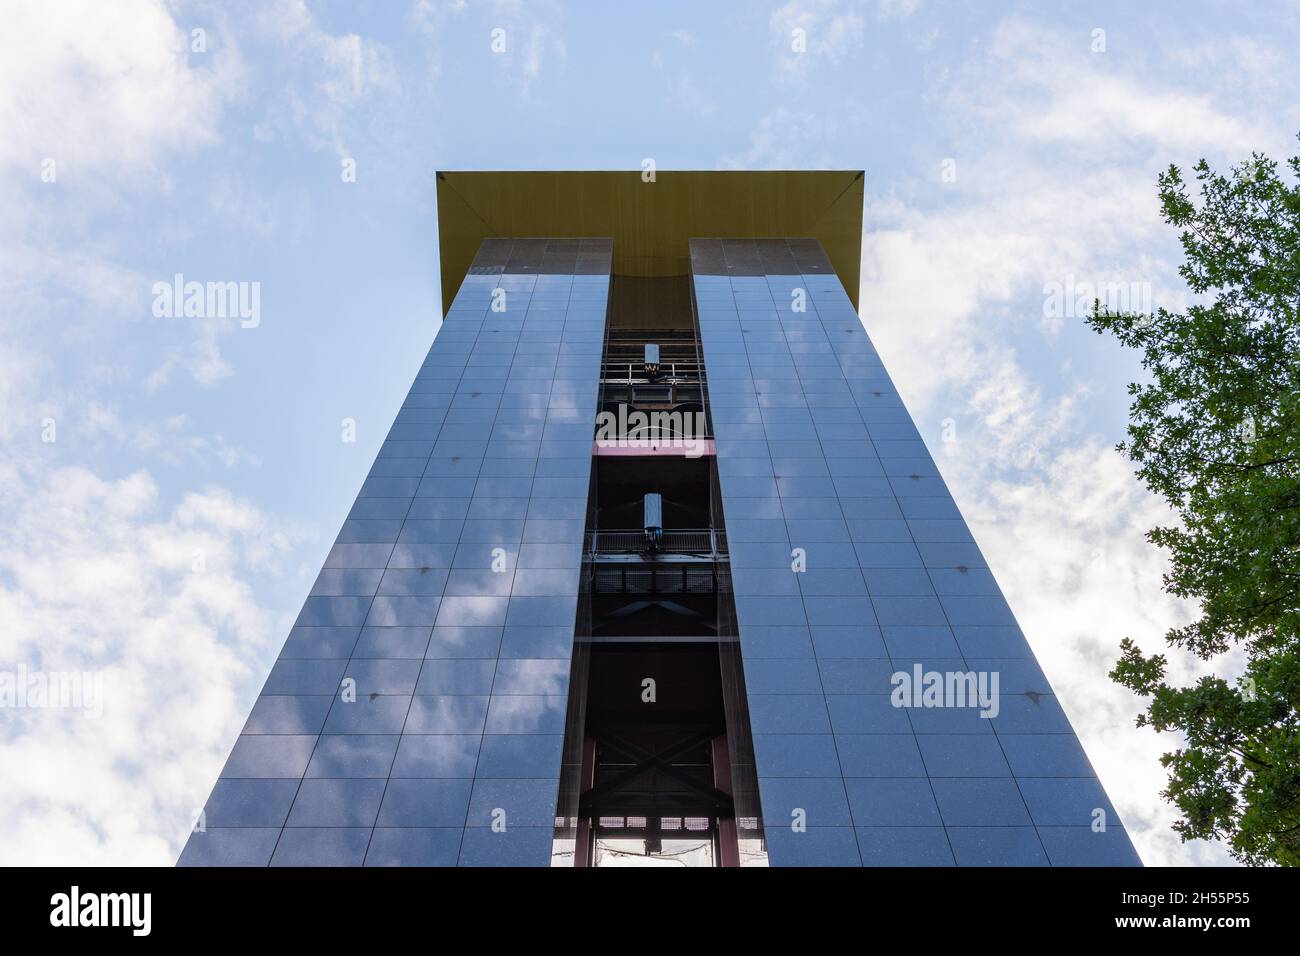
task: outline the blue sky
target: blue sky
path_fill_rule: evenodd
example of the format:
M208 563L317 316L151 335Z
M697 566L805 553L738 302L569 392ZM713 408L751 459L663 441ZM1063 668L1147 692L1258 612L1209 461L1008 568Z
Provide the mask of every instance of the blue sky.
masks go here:
M1151 647L1190 611L1159 593L1161 561L1141 533L1166 517L1111 448L1122 435L1134 358L1084 328L1078 316L1045 314L1045 289L1094 282L1136 283L1157 305L1183 305L1176 237L1158 221L1154 175L1170 162L1239 163L1255 148L1279 159L1294 154L1300 122L1300 3L966 4L913 0L794 0L790 3L200 2L59 0L8 4L0 54L0 666L103 676L103 715L33 708L0 715L0 862L169 863L175 856L438 326L439 296L435 169L637 169L649 157L661 168L863 168L867 174L861 314L1147 863L1224 862L1220 847L1180 844L1169 828L1157 755L1172 743L1131 727L1139 705L1105 678L1121 636ZM261 284L260 323L153 316L151 287L173 277ZM356 442L341 441L343 418L356 420ZM504 30L505 52L492 52L493 30Z

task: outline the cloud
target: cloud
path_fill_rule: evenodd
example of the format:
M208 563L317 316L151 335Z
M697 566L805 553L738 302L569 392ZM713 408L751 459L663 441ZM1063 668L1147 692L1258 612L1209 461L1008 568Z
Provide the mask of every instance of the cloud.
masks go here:
M966 81L953 87L952 105L972 116L1013 133L1026 141L1113 155L1129 155L1134 148L1156 148L1162 151L1230 150L1267 145L1276 126L1263 118L1244 115L1237 102L1223 104L1214 92L1187 89L1158 79L1133 73L1116 52L1091 52L1089 35L1067 36L1016 17L1001 22L993 32L986 57L966 70ZM1236 59L1233 68L1247 61Z
M290 541L271 519L217 487L191 491L169 504L149 471L134 465L113 475L111 460L227 468L250 459L221 437L191 434L184 415L153 423L119 401L132 396L139 350L158 349L202 384L229 369L216 346L216 331L178 322L143 337L129 320L148 316L152 274L137 267L150 254L141 234L172 243L151 202L167 198L175 159L216 146L225 106L240 92L243 66L229 34L208 23L207 54L189 50L189 28L173 20L167 3L131 0L112 6L71 1L55 5L23 4L12 9L0 41L0 213L0 436L0 525L0 672L90 675L83 683L102 712L96 718L77 709L7 708L0 724L1 859L7 863L170 864L186 833L192 808L202 801L288 624L258 604L253 584L275 574ZM55 159L56 181L42 182L42 159Z
M789 0L769 16L769 42L776 55L776 75L778 80L801 86L817 67L837 68L849 62L863 51L867 39L868 17L878 22L908 18L920 8L922 0Z
M1177 746L1177 738L1133 727L1141 703L1106 676L1116 659L1118 638L1130 635L1149 651L1162 646L1162 635L1170 626L1188 621L1195 609L1160 590L1167 559L1143 540L1146 529L1171 520L1168 509L1139 485L1130 466L1105 440L1081 428L1087 388L1073 379L1064 393L1045 394L1010 352L989 348L965 397L950 408L956 440L935 445L935 457L1055 690L1147 863L1224 862L1222 849L1201 844L1183 847L1169 828L1173 812L1155 796L1166 785L1158 755ZM1183 680L1209 671L1175 655L1170 675ZM1231 659L1218 662L1222 672L1233 673L1241 664ZM934 359L946 363L950 353L940 352Z
M752 132L750 147L744 152L724 156L719 163L719 169L790 169L831 168L833 164L828 147L837 135L842 121L838 116L781 107L761 118Z
M190 54L190 35L173 21L164 3L153 0L128 0L110 5L90 0L68 0L55 4L16 4L7 9L5 29L0 32L0 166L19 167L39 178L42 158L54 158L59 177L136 170L150 167L159 151L186 150L213 142L223 103L235 90L240 74L238 54L232 45L215 47L205 54Z
M1144 531L1172 519L1167 507L1141 488L1128 462L1112 449L1123 423L1114 412L1128 380L1140 374L1135 359L1081 328L1081 317L1044 321L1045 282L1120 280L1149 283L1156 304L1184 305L1176 238L1159 219L1153 171L1171 160L1186 164L1201 154L1235 156L1278 137L1277 110L1227 111L1207 92L1203 75L1195 90L1152 80L1115 61L1092 61L1085 44L1013 17L994 28L990 57L981 52L937 83L936 97L953 111L955 182L942 182L939 156L907 188L868 200L861 299L865 324L923 433L934 439L940 420L950 419L956 442L931 442L938 464L1146 863L1226 863L1222 846L1181 843L1169 827L1177 814L1157 796L1166 783L1157 757L1178 742L1132 725L1142 703L1108 679L1121 637L1131 636L1147 649L1163 648L1163 633L1195 612L1160 590L1165 557L1145 542ZM1171 663L1180 679L1206 670L1176 654ZM1220 672L1234 674L1241 661L1232 655L1215 663Z
M862 48L865 34L864 5L859 3L843 3L838 0L791 0L771 14L769 21L770 42L777 53L777 74L781 79L798 82L804 80L816 62L837 66L851 54Z
M195 335L185 337L184 343L167 350L160 365L144 378L144 386L151 391L159 389L168 384L178 369L188 373L195 383L203 387L213 387L234 374L234 369L221 353L218 337L234 332L236 327L230 320L210 319L183 319L179 321L192 323L198 331Z
M202 52L192 48L191 26L179 24L161 0L131 0L114 6L73 0L59 4L16 5L0 38L0 167L8 187L0 197L0 293L5 323L0 336L46 371L75 366L88 346L97 358L111 352L122 362L140 343L120 340L129 320L148 316L150 277L129 264L142 258L141 224L131 217L136 205L166 197L172 187L170 166L177 157L196 153L217 144L224 109L242 90L244 67L238 48L220 22L206 21ZM165 365L187 369L200 383L211 384L230 372L217 347L215 328L178 327L158 333ZM66 404L69 394L85 390L84 381L59 384L57 374L25 389L35 404ZM165 242L166 216L153 216L146 225L152 240ZM11 432L8 422L0 425L0 438ZM51 321L58 324L58 336L48 335Z
M242 464L256 466L261 464L256 456L229 444L221 434L209 437L189 433L190 419L186 414L172 415L159 422L147 422L134 417L124 419L115 407L93 399L80 413L76 423L81 426L77 437L83 450L90 454L102 453L102 446L96 444L99 439L106 439L173 467L195 464L203 468L215 466L228 470Z
M248 580L272 570L290 543L276 525L250 505L216 489L188 494L170 510L162 505L155 481L144 471L109 482L82 468L47 469L9 464L0 476L8 491L0 523L0 670L89 675L83 686L98 688L99 717L75 708L7 710L0 740L0 800L7 809L0 827L0 862L7 864L171 864L255 693L266 664L288 625L257 604Z
M474 8L483 26L482 50L499 62L503 76L521 96L528 96L546 70L563 70L567 63L566 24L567 7L552 0L492 0ZM412 20L419 29L437 43L455 19L470 8L466 3L434 0L418 0Z
M861 311L880 347L897 352L894 370L905 382L910 402L926 405L944 389L983 378L991 349L1001 350L1016 339L1033 335L1044 319L1045 285L1052 283L1124 281L1150 284L1165 299L1178 281L1174 264L1162 255L1176 252L1176 242L1159 222L1153 177L1144 168L1036 163L1009 147L956 158L956 184L941 184L938 156L923 189L953 197L937 208L921 208L893 198L867 197ZM906 336L907 346L893 337ZM935 361L941 354L952 363Z
M322 28L303 0L280 0L261 10L256 21L262 36L290 54L283 66L291 76L281 96L273 98L267 116L257 125L257 134L264 139L292 128L313 148L332 151L341 158L353 157L360 142L369 139L370 131L380 125L373 114L390 110L401 91L400 77L390 50L383 44L354 33L332 34Z

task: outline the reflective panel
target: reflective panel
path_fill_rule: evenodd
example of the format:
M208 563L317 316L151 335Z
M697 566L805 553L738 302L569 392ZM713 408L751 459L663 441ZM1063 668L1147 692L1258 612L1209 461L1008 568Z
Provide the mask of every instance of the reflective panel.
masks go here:
M690 244L694 300L707 373L745 679L770 865L1139 865L1137 856L896 390L839 279L815 238L792 239L693 239Z
M594 414L610 283L611 239L488 239L472 264L291 632L179 862L183 865L549 865L555 820Z

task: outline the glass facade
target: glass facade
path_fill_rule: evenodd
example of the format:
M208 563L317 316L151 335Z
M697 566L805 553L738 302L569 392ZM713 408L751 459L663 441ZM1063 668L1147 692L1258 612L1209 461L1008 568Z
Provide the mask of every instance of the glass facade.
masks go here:
M682 239L691 274L636 284L617 308L611 295L616 238L490 239L484 240L179 860L179 865L865 865L1138 865L1137 855L817 239ZM703 409L712 425L707 456L600 457L592 436L603 393L628 395L651 343L634 405ZM649 672L662 676L662 710L642 709L642 679ZM654 536L638 527L642 498L655 500Z
M810 239L697 239L690 242L694 295L705 362L766 844L771 865L1138 865L1139 859L841 285L817 242Z
M478 253L211 795L179 865L550 865L601 354L609 296L611 239L488 239Z

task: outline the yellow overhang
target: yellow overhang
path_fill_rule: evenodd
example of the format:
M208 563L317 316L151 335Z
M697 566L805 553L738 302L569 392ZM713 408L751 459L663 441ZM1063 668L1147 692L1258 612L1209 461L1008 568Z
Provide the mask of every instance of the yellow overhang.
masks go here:
M483 239L490 237L614 237L614 274L638 276L675 276L689 273L688 240L692 238L812 237L820 241L856 309L860 274L864 179L863 171L658 171L654 182L644 182L640 170L625 171L447 171L436 174L443 309L445 315Z

